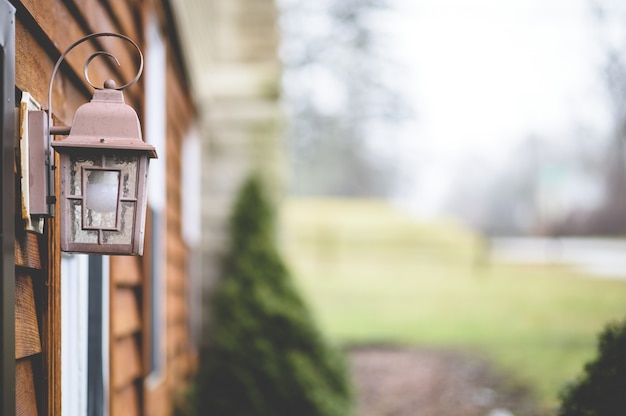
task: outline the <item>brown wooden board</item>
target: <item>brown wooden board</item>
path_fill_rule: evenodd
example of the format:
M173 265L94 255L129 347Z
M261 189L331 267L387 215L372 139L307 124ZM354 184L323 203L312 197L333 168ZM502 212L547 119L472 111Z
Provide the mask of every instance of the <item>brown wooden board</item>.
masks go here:
M17 360L16 365L16 416L37 416L38 412L35 387L35 383L33 373L32 360L28 359Z
M140 415L138 388L133 384L125 385L122 389L113 392L111 396L111 416L136 416Z
M88 34L96 32L118 32L116 28L98 1L89 0L90 7L85 7L80 1L75 4L79 12L80 16L74 16L63 2L43 2L35 0L22 0L22 4L27 8L37 24L53 41L58 50L59 55L73 43ZM123 78L129 80L134 77L136 67L132 64L135 60L127 48L121 46L121 41L110 38L102 38L97 41L102 47L96 47L89 43L85 43L70 53L65 59L77 74L82 74L84 64L89 56L95 51L103 48L115 54L125 64L118 67L107 62L103 65L93 65L93 70L89 72L96 79L103 81L112 77L111 72L120 73ZM92 25L87 28L81 26L80 20L86 21ZM97 17L92 14L101 12Z
M141 326L140 311L135 291L131 288L117 287L114 291L111 301L112 301L111 308L112 333L114 337L118 338L131 335L141 330Z
M22 90L29 92L39 103L47 107L48 84L53 67L53 63L47 53L24 25L18 20L16 27L16 64L21 70L16 73L16 86ZM61 74L58 74L53 87L53 93L54 115L60 118L60 124L70 125L75 110L87 100L89 92L86 88L81 92Z
M16 341L15 350L16 359L20 359L26 357L42 352L35 302L32 278L27 275L16 275L15 306L15 333Z
M17 235L15 247L15 265L39 270L42 268L40 252L40 243L38 234L30 232L24 232Z
M145 401L145 411L146 415L155 416L171 416L171 411L168 397L171 397L170 391L168 391L168 385L165 383L161 383L157 386L150 388Z
M114 284L122 286L139 286L142 282L141 267L140 263L141 259L136 257L128 256L111 256L111 276L115 279Z
M122 389L131 384L141 376L141 365L139 348L135 337L127 337L116 340L112 345L115 351L112 355L111 372L111 376L112 384L115 390Z
M135 5L131 4L126 0L110 0L108 3L115 17L118 22L118 26L121 28L121 32L132 38L138 42L143 43L141 32L141 28L136 23L137 11Z
M168 291L167 298L167 321L168 325L184 324L187 320L187 306L186 297L175 294Z
M45 307L42 314L41 326L43 354L43 379L39 380L41 386L44 414L51 416L61 415L61 303L60 268L61 254L55 237L59 228L59 216L46 220L47 238L45 258L48 270L47 279L44 286ZM57 190L59 185L58 175L55 181Z
M188 333L186 325L182 324L177 324L168 326L167 349L167 354L168 358L175 358L186 352L188 345Z

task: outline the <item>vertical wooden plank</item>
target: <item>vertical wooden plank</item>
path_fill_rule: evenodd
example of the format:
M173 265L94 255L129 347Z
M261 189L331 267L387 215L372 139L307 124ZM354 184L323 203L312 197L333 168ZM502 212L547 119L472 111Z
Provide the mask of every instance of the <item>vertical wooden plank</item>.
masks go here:
M47 220L45 225L48 231L47 253L48 277L45 287L46 287L45 299L47 307L43 309L42 324L42 341L45 381L42 380L42 391L43 413L49 416L61 415L61 298L61 277L60 273L61 253L55 238L59 229L59 216ZM59 190L59 180L58 175L55 179L55 188ZM58 156L56 162L58 166Z

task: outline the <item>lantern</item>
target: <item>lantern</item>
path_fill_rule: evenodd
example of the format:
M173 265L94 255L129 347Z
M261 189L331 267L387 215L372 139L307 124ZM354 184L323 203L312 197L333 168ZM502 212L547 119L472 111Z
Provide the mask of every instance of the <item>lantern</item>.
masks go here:
M100 254L118 254L141 255L143 251L144 232L147 202L147 180L149 159L157 157L155 148L142 140L141 128L136 111L125 103L122 90L134 84L140 76L143 68L143 57L137 44L124 35L112 33L95 33L87 36L72 44L57 60L51 76L48 93L49 108L47 113L43 111L29 111L29 146L40 146L39 150L30 154L47 155L45 163L48 178L47 189L31 181L29 192L33 201L31 214L42 216L54 216L56 199L54 188L54 175L58 170L60 177L61 250L69 252ZM139 69L134 80L118 88L112 80L105 81L103 89L94 86L88 76L88 65L96 56L103 55L110 57L119 65L117 58L108 52L98 51L89 57L84 66L85 79L95 90L91 101L79 107L70 127L52 126L52 83L62 61L71 50L83 42L101 36L117 37L129 42L135 47L141 59ZM50 147L60 154L60 167L56 168ZM68 135L63 139L52 142L51 135Z
M62 251L108 254L142 254L143 250L145 216L147 199L146 191L149 159L157 157L154 147L143 142L138 118L134 109L125 104L122 92L115 89L113 81L107 81L103 90L96 90L91 101L81 106L75 114L69 137L53 142L52 146L60 155L60 212L64 219L61 226L61 247Z

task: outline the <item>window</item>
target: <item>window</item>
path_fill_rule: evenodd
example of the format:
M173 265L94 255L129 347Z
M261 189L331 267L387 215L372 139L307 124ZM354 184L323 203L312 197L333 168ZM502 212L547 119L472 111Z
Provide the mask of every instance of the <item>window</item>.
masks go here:
M107 415L108 397L108 379L109 357L108 351L109 341L109 307L108 303L109 297L109 261L108 256L89 255L88 274L89 278L88 291L87 366L87 414L91 416L100 416Z
M202 312L201 305L203 290L201 276L201 254L199 250L202 235L201 222L201 199L202 195L201 182L201 157L202 153L199 133L196 128L192 128L185 136L182 147L182 158L184 162L182 169L181 187L185 196L182 201L182 235L185 243L190 252L186 266L186 272L190 279L187 289L187 297L190 313L189 328L192 344L199 348L201 319Z
M80 416L84 415L99 416L108 414L108 366L109 349L108 345L109 293L109 256L69 255L63 253L61 263L61 350L62 368L61 381L63 396L72 400L62 400L62 414L66 416Z

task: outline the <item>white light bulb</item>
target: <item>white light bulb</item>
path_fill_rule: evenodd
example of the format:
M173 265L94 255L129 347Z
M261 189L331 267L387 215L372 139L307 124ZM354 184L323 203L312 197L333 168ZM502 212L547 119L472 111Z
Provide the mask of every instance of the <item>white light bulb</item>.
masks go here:
M119 173L116 171L91 171L88 178L86 193L86 205L88 209L98 212L103 213L115 212L117 208L119 185Z

